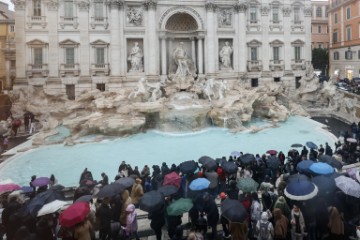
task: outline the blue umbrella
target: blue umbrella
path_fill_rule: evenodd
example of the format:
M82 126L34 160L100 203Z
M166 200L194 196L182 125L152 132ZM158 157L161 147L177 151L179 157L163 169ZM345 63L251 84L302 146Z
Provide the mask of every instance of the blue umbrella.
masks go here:
M318 192L318 189L316 185L311 182L307 180L296 180L294 181L290 181L284 191L285 196L289 198L290 199L298 201L302 201L310 199L316 196Z
M189 190L197 191L201 190L206 189L209 187L210 183L210 181L208 179L204 178L198 178L194 180L190 183L189 188L191 189Z
M336 185L335 181L332 177L321 175L320 175L311 179L311 183L312 182L317 186L319 190L319 194L323 195L334 192L336 189Z
M312 149L317 149L318 148L316 144L310 141L308 142L306 142L306 146Z
M256 161L256 159L254 155L252 154L247 153L245 154L244 155L240 157L240 162L244 164L250 164L255 161Z
M303 173L310 173L311 171L309 169L312 164L314 164L314 161L310 160L303 160L297 164L296 169L298 172Z
M237 158L241 155L240 152L236 151L233 151L233 153L232 151L230 155Z
M33 187L27 186L22 186L21 190L25 193L32 193L33 191Z
M309 169L310 169L310 171L316 174L322 175L326 175L331 174L334 172L334 168L329 165L330 164L319 162L312 164Z

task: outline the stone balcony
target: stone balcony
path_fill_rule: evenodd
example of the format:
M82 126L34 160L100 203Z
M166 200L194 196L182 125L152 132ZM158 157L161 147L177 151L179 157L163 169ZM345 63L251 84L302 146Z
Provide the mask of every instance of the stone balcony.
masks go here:
M63 77L68 74L76 76L79 76L80 72L80 65L77 63L73 64L60 64L60 75Z
M271 71L283 71L285 69L284 60L270 60L270 64L269 66Z
M91 20L90 25L92 29L95 29L96 26L103 26L105 30L106 29L107 29L109 25L108 20L108 18L106 17L91 17Z
M291 62L291 66L292 70L305 70L306 68L306 63L304 59L292 59Z
M270 22L269 27L270 31L281 31L283 30L283 26L282 21L278 20L270 20Z
M29 77L39 76L40 77L47 77L49 73L48 64L28 64L27 70L26 71L26 75Z
M106 64L104 63L102 64L91 64L91 75L94 76L100 74L104 74L102 75L108 76L110 72L110 64L106 63Z
M297 20L296 21L294 20L292 21L291 22L291 30L294 31L303 31L305 27L304 22L305 21Z
M46 17L44 16L28 16L28 19L27 24L28 28L32 28L34 25L38 25L42 27L43 28L45 28L47 24L46 19Z
M78 22L78 18L76 17L72 17L62 16L60 17L60 21L59 23L61 28L64 29L66 25L67 26L73 26L76 30L79 24Z
M247 63L248 72L249 71L251 72L262 71L263 66L262 65L262 61L260 60L248 60Z

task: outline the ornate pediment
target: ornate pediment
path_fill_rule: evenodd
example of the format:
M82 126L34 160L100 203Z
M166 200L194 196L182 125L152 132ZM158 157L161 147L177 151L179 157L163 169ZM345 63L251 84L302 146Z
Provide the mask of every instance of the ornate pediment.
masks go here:
M110 44L100 39L99 39L97 40L96 40L90 43L90 45L94 46L92 47L100 46L105 47L103 46L107 46Z
M306 43L300 39L298 39L296 40L292 42L291 41L291 45L296 46L302 46Z
M269 43L271 47L272 46L280 46L284 45L284 42L281 41L277 39L274 40Z
M261 2L257 0L248 0L247 3L249 5L261 5Z
M32 40L26 43L28 46L35 47L44 47L48 45L49 44L38 39L33 39L35 40Z
M74 41L70 39L65 39L67 40L64 40L60 42L59 43L60 47L76 47L80 44L79 43Z
M262 42L259 41L255 39L252 40L246 44L250 47L258 47L262 45Z

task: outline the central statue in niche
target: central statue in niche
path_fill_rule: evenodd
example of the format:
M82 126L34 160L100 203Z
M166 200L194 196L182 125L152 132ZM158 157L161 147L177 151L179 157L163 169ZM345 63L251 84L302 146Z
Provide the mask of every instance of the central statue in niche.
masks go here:
M196 77L196 68L194 62L188 56L186 51L184 47L184 42L179 42L178 46L173 50L172 56L174 63L175 64L170 65L170 71L169 78L176 84L176 88L180 90L185 90L191 87L194 80L194 77Z

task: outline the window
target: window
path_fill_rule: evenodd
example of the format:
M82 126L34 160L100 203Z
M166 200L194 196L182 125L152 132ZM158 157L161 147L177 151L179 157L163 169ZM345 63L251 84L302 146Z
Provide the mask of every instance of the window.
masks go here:
M98 1L94 3L94 14L95 18L100 18L100 19L104 18L103 6L103 2L100 2Z
M346 30L346 37L347 41L350 41L351 39L351 27L347 27Z
M334 32L333 35L333 43L337 43L338 41L338 32Z
M350 60L352 59L352 51L350 50L346 50L345 53L345 59Z
M328 17L328 14L329 8L330 7L326 6L325 15L325 17Z
M73 48L65 48L65 63L68 65L74 65L75 63L75 49Z
M68 18L73 18L74 16L74 5L73 1L65 1L64 4L64 16Z
M251 6L250 9L250 22L252 23L256 23L257 21L257 11L256 6Z
M320 17L318 18L322 17L322 11L321 7L317 7L316 10L316 17Z
M334 23L337 24L338 22L338 16L336 12L334 15Z
M105 90L105 84L103 83L98 83L97 85L96 83L96 88L102 92L106 91Z
M281 78L279 77L274 77L274 82L280 82L281 80Z
M320 44L319 43L318 48L322 48L322 44Z
M10 32L15 32L15 26L14 25L10 25Z
M96 53L95 51L96 57L96 64L105 64L105 48L96 48Z
M358 50L358 59L360 59L360 50Z
M299 46L295 46L294 49L295 53L294 51L295 61L296 62L302 61L301 60L301 47Z
M257 57L257 47L251 47L251 61L257 61L258 60Z
M346 10L346 18L349 19L351 18L351 9L349 6Z
M73 84L67 84L66 87L66 94L69 100L75 100L75 85Z
M41 16L41 0L33 0L33 16Z
M258 87L258 78L252 78L251 81L251 87Z
M273 57L274 63L278 62L280 60L279 53L279 47L273 47Z
M297 90L299 88L301 84L300 81L302 77L300 76L296 76L295 79L295 86Z
M278 23L279 21L279 10L278 6L274 7L273 6L272 13L272 19L273 23Z
M339 60L339 52L336 51L333 53L334 57L333 55L334 60Z
M34 62L33 64L39 67L42 67L43 61L43 49L41 48L34 48L33 51L34 55L34 59L33 57Z
M319 24L318 29L318 33L321 33L321 26Z
M300 23L300 8L299 7L295 7L294 10L294 23Z

